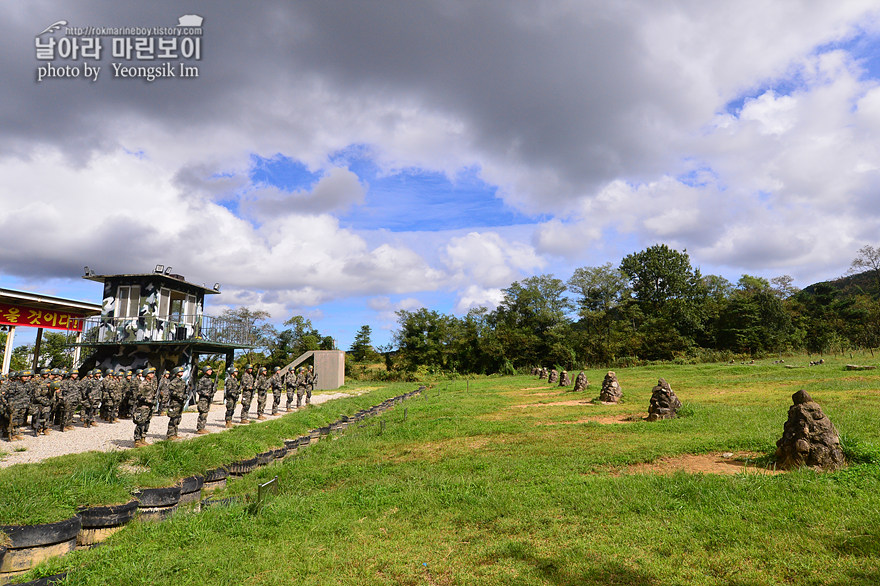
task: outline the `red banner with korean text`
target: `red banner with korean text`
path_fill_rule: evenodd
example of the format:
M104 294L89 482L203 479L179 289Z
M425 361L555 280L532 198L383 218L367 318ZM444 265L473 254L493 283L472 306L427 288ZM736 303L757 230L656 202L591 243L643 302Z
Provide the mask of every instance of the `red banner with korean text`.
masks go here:
M4 304L0 302L0 325L23 326L74 331L82 331L84 319L82 315L67 312L33 308L24 306Z

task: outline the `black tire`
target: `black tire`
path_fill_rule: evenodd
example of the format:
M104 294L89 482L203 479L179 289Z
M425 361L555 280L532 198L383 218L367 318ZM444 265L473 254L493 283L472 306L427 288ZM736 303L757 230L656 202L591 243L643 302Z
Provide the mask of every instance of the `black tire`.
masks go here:
M181 494L189 494L201 490L205 480L204 476L200 475L194 475L180 480L181 488Z
M81 508L79 511L82 521L82 528L87 529L96 528L113 527L122 525L130 521L134 516L139 505L138 501L133 499L127 503L119 505L88 507Z
M10 540L9 549L16 549L55 544L75 539L81 528L82 522L79 514L71 518L60 522L34 525L6 525L0 526L0 532L5 533Z
M174 505L179 502L181 491L180 485L170 487L137 489L132 494L139 502L139 507L143 508L160 507L166 507Z
M214 469L206 471L204 482L215 482L227 478L229 473L225 467L219 467Z

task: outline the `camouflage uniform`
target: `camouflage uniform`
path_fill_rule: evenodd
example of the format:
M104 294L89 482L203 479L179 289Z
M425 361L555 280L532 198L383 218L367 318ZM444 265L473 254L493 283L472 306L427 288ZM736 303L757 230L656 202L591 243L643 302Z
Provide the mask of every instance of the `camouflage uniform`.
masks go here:
M8 411L9 413L8 434L10 441L22 438L19 428L25 425L31 401L30 396L31 389L30 380L26 381L22 379L31 377L30 371L26 370L19 375L16 380L11 381L7 393Z
M296 380L297 392L297 408L301 408L302 398L305 393L307 384L306 381L306 376L304 368L300 367L297 374Z
M121 398L121 381L117 380L116 373L108 369L102 382L102 403L101 408L102 418L106 421L112 423L116 421L119 402Z
M9 409L8 402L6 396L8 384L6 375L0 374L0 433L6 434L8 429Z
M181 421L183 408L187 394L186 383L181 376L183 372L183 367L176 367L172 372L172 378L169 385L169 398L168 413L169 419L166 439L175 439L178 435L178 427Z
M132 417L135 406L135 401L134 396L138 388L138 382L133 377L133 371L125 371L125 375L120 384L120 400L118 410L118 417L125 419Z
M264 411L270 385L269 379L266 375L267 370L265 367L261 367L258 372L255 384L257 395L257 419L261 420L265 419Z
M57 393L53 393L52 403L49 417L47 421L48 425L57 425L61 426L63 423L64 412L63 389L63 380L66 373L61 369L57 368L53 368L50 373L50 381L57 381L61 384L61 390Z
M49 381L47 376L46 378L42 378L38 381L29 381L32 383L31 408L31 422L33 431L35 436L41 434L45 435L48 427L48 421L51 413L53 398L56 391L60 390L60 384L56 381Z
M248 413L252 401L255 383L253 374L251 373L252 369L251 365L246 365L245 372L242 376L241 381L241 388L242 392L241 397L241 404L242 406L240 419L243 423L248 421Z
M296 372L291 368L284 374L284 382L286 389L286 407L287 411L291 411L296 389Z
M157 389L157 385L154 377L155 369L148 367L146 377L137 386L133 398L135 404L133 418L135 424L134 439L135 448L146 444L146 437L153 413L153 409L156 401Z
M167 370L162 374L164 375L159 379L158 390L158 400L157 411L160 415L166 412L168 407L169 396L170 374Z
M238 400L241 393L241 387L240 382L236 376L238 370L233 368L230 373L226 378L225 382L224 397L226 404L226 416L225 414L226 427L232 427L232 421L234 414L235 405Z
M284 388L284 377L281 371L280 367L275 367L275 370L270 380L273 397L272 409L271 414L277 416L281 399Z
M86 427L92 427L96 425L95 421L98 415L103 396L103 382L101 378L101 374L100 369L94 369L88 385L86 387L83 397L87 404L85 413L87 417Z
M61 431L69 430L73 428L73 417L74 413L79 406L82 400L81 391L81 381L78 380L78 372L72 368L68 377L62 382L63 414L62 422L60 427Z
M309 366L308 371L306 375L306 405L310 404L312 393L317 383L317 375L314 371L313 366Z
M211 367L206 367L203 371L203 375L199 380L197 388L198 401L197 405L198 413L196 432L200 434L209 433L205 428L207 417L210 407L211 402L216 391L215 382L212 377L213 371Z

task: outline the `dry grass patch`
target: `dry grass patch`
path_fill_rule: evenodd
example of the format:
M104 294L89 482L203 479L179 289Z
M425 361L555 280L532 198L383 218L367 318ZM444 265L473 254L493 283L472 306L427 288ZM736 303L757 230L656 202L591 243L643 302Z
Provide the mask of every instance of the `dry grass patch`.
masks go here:
M572 421L546 422L539 422L535 425L569 425L591 423L596 423L604 425L627 424L646 420L646 417L640 414L627 413L627 414L588 417Z
M750 452L725 453L719 452L703 454L684 454L672 457L661 458L655 461L636 464L613 470L613 474L650 474L669 475L680 471L693 474L708 474L731 475L742 473L769 475L783 474L782 470L757 465L755 459L763 455Z

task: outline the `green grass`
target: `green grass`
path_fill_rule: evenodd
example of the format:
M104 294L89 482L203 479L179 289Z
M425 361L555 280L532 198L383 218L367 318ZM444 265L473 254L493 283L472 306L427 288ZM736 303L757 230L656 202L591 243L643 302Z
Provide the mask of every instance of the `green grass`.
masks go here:
M281 445L283 439L295 437L314 427L325 425L343 414L350 414L413 388L412 383L389 385L354 396L335 400L256 425L242 426L220 433L178 442L164 441L133 450L114 452L90 452L53 458L37 464L18 464L0 470L0 524L34 524L54 522L68 518L76 513L76 507L123 503L129 501L132 488L170 486L182 478L242 459ZM346 386L343 390L358 391L367 385Z
M880 572L880 371L844 372L846 362L870 363L870 358L827 359L825 366L789 370L765 360L756 365L650 366L617 371L626 402L609 406L584 404L598 394L604 371L588 370L589 390L580 396L527 377L486 377L471 381L437 382L428 391L334 440L323 440L303 453L230 482L223 495L253 495L258 484L277 476L282 490L257 514L244 505L180 514L165 523L133 523L99 548L54 560L38 570L43 574L69 569L67 584L618 584L637 585L710 584L877 584ZM794 392L806 388L839 428L851 466L826 475L805 470L778 475L636 474L627 467L667 456L726 451L750 453L769 462ZM686 404L680 419L650 423L637 419L646 414L650 389L662 375ZM628 423L601 424L596 421L633 416ZM155 452L164 461L176 460L172 452Z

